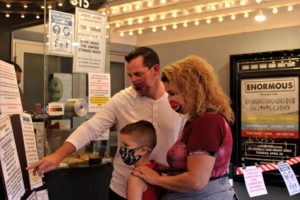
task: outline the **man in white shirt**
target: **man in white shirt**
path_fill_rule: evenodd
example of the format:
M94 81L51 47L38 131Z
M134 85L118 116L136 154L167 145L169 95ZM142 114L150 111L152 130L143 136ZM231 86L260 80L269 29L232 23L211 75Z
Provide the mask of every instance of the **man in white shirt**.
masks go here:
M40 175L44 173L57 168L59 164L66 156L82 147L88 142L95 139L100 135L102 131L106 130L114 125L116 125L118 131L127 124L141 120L146 120L152 122L157 132L157 145L153 151L151 159L166 164L166 153L169 148L177 139L180 131L186 119L173 111L168 101L168 96L159 77L160 67L158 55L150 48L144 47L140 47L135 49L126 56L128 77L130 77L132 86L125 89L113 96L109 102L105 104L101 110L97 114L74 131L71 136L67 139L61 147L52 154L42 159L36 163L27 168L32 169ZM110 185L110 199L126 199L126 193L127 179L132 170L132 166L127 166L122 160L119 153L117 152L113 162L114 168ZM118 141L118 150L121 144Z

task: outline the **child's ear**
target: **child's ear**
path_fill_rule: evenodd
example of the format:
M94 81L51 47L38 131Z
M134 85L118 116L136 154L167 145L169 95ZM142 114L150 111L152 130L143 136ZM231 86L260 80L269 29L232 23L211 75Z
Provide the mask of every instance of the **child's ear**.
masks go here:
M142 156L143 155L147 155L145 154L149 153L149 148L145 147L142 147L141 152L140 150Z

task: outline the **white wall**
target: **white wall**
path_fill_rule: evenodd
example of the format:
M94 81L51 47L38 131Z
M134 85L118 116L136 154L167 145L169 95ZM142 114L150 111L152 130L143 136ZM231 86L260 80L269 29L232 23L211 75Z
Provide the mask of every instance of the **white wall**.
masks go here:
M202 39L199 39L163 44L149 46L157 51L160 57L162 67L163 65L169 64L179 59L192 54L200 56L206 59L209 63L213 65L219 76L220 82L225 92L229 95L230 88L230 78L229 55L251 53L258 52L294 49L300 48L300 26L285 28L254 32L235 34L226 36L214 37Z

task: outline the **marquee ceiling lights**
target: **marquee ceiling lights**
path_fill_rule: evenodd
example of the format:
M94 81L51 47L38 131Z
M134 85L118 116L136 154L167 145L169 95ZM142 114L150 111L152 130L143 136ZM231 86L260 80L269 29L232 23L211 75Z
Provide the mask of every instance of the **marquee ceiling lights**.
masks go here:
M21 18L25 18L27 14L28 15L35 15L38 20L40 17L44 12L44 1L42 0L0 0L0 14L3 13L3 16L4 14L6 18L8 18L12 15L17 14L15 15L20 15ZM63 5L64 0L50 0L52 1L47 0L47 8L49 9L53 9L64 6Z
M228 20L235 20L240 17L246 18L250 15L254 18L256 13L260 10L262 11L269 10L274 14L284 11L292 11L295 5L300 5L300 0L139 0L135 1L129 0L112 0L108 2L106 7L99 10L101 12L105 12L109 17L109 28L114 32L120 33L121 37L125 32L130 35L137 34L141 34L145 31L151 30L155 33L158 29L164 31L170 28L176 29L178 27L187 27L192 24L198 26L202 20L205 24L209 24L213 22L222 22Z

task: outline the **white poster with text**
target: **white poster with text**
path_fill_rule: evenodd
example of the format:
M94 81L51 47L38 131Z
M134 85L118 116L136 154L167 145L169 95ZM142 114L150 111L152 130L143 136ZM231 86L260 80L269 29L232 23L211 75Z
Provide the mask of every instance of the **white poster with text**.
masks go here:
M24 193L25 193L25 189L23 179L21 168L17 151L15 140L11 123L9 115L0 115L0 159L3 177L7 194L8 200L20 200Z
M57 11L53 10L50 10L49 13L49 50L48 48L49 53L63 54L69 55L73 55L74 27L74 15L72 14Z
M76 7L76 24L75 29L76 45L74 59L73 61L74 65L73 72L80 72L84 73L93 72L104 72L105 65L106 47L106 28L107 16L99 13L100 12L88 10Z
M28 166L34 163L39 160L38 157L36 141L31 115L27 114L23 113L25 114L20 115L20 119L22 127L23 138L25 150L27 164ZM37 188L43 185L43 183L41 178L42 177L33 175L33 170L29 170L28 172L29 174L29 178L31 189Z
M250 197L253 197L267 194L267 192L262 173L261 169L255 166L250 166L245 169L243 169L244 178L247 190Z
M13 65L10 64L0 60L0 113L22 113L23 109L20 96L19 88L17 82L15 70Z

